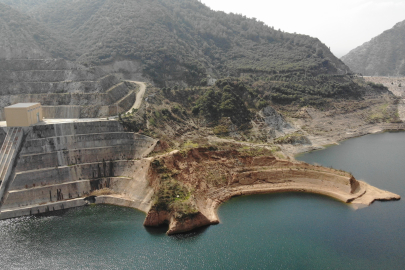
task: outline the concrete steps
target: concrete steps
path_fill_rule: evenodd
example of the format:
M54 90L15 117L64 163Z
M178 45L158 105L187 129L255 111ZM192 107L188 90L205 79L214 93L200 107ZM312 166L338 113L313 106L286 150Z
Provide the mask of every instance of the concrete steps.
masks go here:
M41 154L21 155L16 168L16 172L20 172L42 168L52 168L66 166L73 166L79 164L88 164L104 160L109 162L110 161L141 158L142 156L135 152L137 148L132 141L132 144L122 145L118 145L107 147L88 148L65 150Z
M92 122L83 122L65 123L49 125L43 125L33 126L32 132L27 136L27 140L31 140L38 139L54 137L60 137L81 135L94 134L104 133L119 132L123 132L124 130L122 126L119 122L115 121L96 121Z
M40 139L34 139L26 141L23 148L21 152L22 155L51 153L56 151L81 149L120 145L123 144L130 144L140 136L130 132L110 132L108 133L100 133L84 134L63 136L55 137L51 137Z
M46 204L39 205L34 205L5 210L2 210L0 216L1 220L14 218L18 217L44 213L78 207L84 206L89 203L82 198L73 199L68 201L62 201Z
M128 132L111 132L105 133L86 134L52 137L38 139L26 140L21 152L16 168L17 173L25 171L34 170L53 169L57 167L61 168L64 166L73 166L81 164L88 164L105 161L109 162L117 160L141 159L154 145L155 141L148 137Z
M107 188L113 191L117 186L122 185L122 182L126 183L132 179L128 177L108 177L106 178L81 180L59 184L36 187L20 190L9 191L6 202L2 207L2 211L33 205L43 205L60 201L66 201L79 198L83 198L90 195L92 191Z
M27 189L39 186L46 186L78 181L84 179L95 179L120 176L125 177L134 177L133 173L135 172L143 166L138 160L116 160L115 161L111 161L87 163L80 164L72 166L64 166L52 168L44 168L16 173L13 181L9 189L10 191Z

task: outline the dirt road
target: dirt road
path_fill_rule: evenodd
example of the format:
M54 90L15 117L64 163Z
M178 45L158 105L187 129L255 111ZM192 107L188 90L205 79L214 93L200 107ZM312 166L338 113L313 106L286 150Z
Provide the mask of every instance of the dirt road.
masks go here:
M130 82L138 84L140 86L140 90L137 94L136 96L136 100L134 104L129 111L130 112L132 112L132 109L139 109L142 103L143 98L146 90L146 86L145 83L136 81L128 81Z

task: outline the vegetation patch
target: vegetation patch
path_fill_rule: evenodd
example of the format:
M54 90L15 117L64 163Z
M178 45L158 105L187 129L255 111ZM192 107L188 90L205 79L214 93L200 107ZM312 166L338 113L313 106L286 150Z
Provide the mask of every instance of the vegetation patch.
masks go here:
M367 122L371 124L386 122L389 123L398 123L402 122L399 116L397 108L394 104L386 103L383 104L370 110L369 114L367 118Z
M159 179L158 186L153 199L153 203L152 210L159 211L166 211L174 214L176 219L179 220L190 218L198 214L199 212L192 200L192 195L190 191L180 182L175 179L175 175L179 172L172 171L167 168L164 164L164 160L155 160L152 162L152 166L159 174Z
M274 141L274 143L279 144L306 144L310 143L309 139L300 132L293 132L295 133L288 134L282 137L276 138Z

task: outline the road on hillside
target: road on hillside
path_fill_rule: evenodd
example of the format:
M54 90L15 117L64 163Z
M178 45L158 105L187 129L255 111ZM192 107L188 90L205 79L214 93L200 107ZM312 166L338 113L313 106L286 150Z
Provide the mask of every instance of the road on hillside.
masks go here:
M132 109L139 109L142 103L143 98L146 90L146 86L145 83L136 81L128 81L134 83L135 83L140 86L140 90L137 94L136 96L136 100L134 104L129 111L130 112L132 112Z

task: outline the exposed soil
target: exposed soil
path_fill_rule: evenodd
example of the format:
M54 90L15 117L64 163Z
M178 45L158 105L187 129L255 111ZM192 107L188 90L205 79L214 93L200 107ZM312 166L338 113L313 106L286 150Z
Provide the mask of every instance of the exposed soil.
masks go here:
M155 197L144 223L145 226L158 226L164 223L169 223L168 234L181 233L202 226L219 222L216 212L217 207L223 202L234 196L242 195L293 191L318 193L333 197L347 203L353 202L362 205L369 205L375 200L385 200L400 199L398 195L371 187L367 184L356 180L351 174L343 171L308 164L300 162L279 159L273 156L256 154L252 152L244 152L233 150L216 150L212 148L195 148L187 150L174 151L166 155L155 157L148 175L149 184L155 189ZM169 190L177 185L175 193Z

